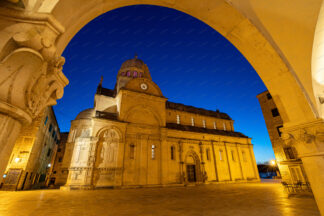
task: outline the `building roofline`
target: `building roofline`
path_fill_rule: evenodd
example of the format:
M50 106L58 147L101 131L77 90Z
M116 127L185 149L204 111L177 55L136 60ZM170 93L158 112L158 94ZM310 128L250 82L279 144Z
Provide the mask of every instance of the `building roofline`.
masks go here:
M265 93L269 93L269 91L267 90L265 91L264 91L256 95L256 97L257 97Z
M217 111L208 110L203 108L198 108L193 106L181 104L182 103L178 103L167 101L166 104L166 109L169 109L181 111L191 113L198 114L198 115L214 117L226 120L230 120L233 121L229 115L225 113Z

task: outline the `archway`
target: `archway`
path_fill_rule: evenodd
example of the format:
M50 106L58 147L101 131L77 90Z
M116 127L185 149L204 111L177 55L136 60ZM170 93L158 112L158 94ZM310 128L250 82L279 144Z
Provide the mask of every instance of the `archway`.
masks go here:
M186 178L185 178L187 183L203 182L202 175L202 171L200 167L200 161L198 156L194 151L190 151L186 154L185 161L185 166Z
M5 9L5 16L10 18L3 21L4 26L1 32L2 43L0 48L1 52L1 70L9 73L9 77L15 73L10 67L15 65L10 57L16 57L17 51L26 51L33 62L39 62L39 59L45 64L34 64L30 62L24 62L24 65L33 65L37 68L23 68L25 75L32 71L54 71L54 73L61 71L62 61L56 57L60 55L73 36L88 22L103 13L119 7L138 4L152 4L172 8L187 13L208 24L231 42L245 56L255 69L273 96L284 121L285 141L290 142L296 142L299 153L307 158L308 174L315 189L314 193L320 204L323 197L323 176L313 176L312 173L317 171L310 167L323 168L322 145L321 138L319 144L316 138L323 132L323 124L314 105L314 96L304 89L308 84L300 81L286 59L282 56L281 52L274 43L265 36L247 17L226 1L220 0L205 0L205 2L192 2L160 0L154 1L130 0L128 1L85 1L81 2L61 1L52 2L48 1L29 1L25 1L26 10L31 11L35 14L22 14ZM30 80L41 78L42 72L22 79L23 85L19 82L13 80L10 85L4 84L8 79L5 77L1 79L1 113L6 114L1 116L1 121L15 125L19 129L19 121L28 121L33 115L33 108L27 104L41 103L38 109L50 104L54 104L56 99L62 96L62 89L67 83L62 74L57 73L54 79L58 80L58 83L47 90L46 97L30 98L31 103L22 103L16 99L25 95L20 86L35 86ZM1 145L5 147L0 156L6 160L7 150L11 148L7 141L11 144L17 134L12 130L5 129L5 133L1 134ZM12 22L13 17L21 21L27 22L29 24L25 26ZM42 85L37 84L34 91L39 92L44 90ZM31 50L18 50L22 47L26 47ZM34 25L42 25L35 28L41 31L35 31ZM54 77L45 77L44 79L52 80ZM304 147L307 142L311 147ZM20 90L12 96L16 89ZM39 55L44 58L37 58ZM224 21L224 17L229 18ZM35 20L40 21L35 24Z

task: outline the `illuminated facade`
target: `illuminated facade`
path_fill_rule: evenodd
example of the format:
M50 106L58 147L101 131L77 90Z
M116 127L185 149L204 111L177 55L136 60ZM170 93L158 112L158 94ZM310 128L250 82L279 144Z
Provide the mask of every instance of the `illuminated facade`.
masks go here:
M153 82L148 68L144 62L136 58L123 62L117 76L117 82L114 90L104 88L100 82L95 95L94 108L81 111L72 123L67 143L63 164L69 164L69 174L64 189L79 188L110 187L122 187L200 183L221 182L238 182L259 181L258 173L254 156L251 139L241 133L234 131L233 121L227 114L193 107L167 101L158 86Z
M60 131L52 107L47 107L43 113L33 121L31 125L23 127L19 137L16 142L5 172L5 178L3 178L3 182L2 189L7 190L22 190L43 187L47 185L52 168L52 164L54 160L57 148L57 144L60 139Z
M283 126L283 122L279 112L273 99L271 95L267 90L257 96L262 110L268 131L269 135L273 148L276 159L283 181L292 184L296 184L297 182L308 183L307 177L305 173L301 159L299 158L296 150L294 146L284 142L281 138L281 129Z
M66 148L66 144L68 136L68 132L63 132L60 134L61 138L58 145L56 155L53 164L53 169L52 174L50 178L49 186L53 186L56 187L64 185L66 182L66 181L68 174L68 167L64 167L63 164L63 159L65 152Z

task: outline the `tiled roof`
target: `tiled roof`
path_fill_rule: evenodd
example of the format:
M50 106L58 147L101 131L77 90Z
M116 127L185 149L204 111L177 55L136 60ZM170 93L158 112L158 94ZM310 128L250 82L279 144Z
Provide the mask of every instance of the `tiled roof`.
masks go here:
M173 102L167 101L166 103L166 107L167 109L171 109L181 111L197 114L214 117L222 119L231 120L230 116L225 113L220 112L218 111L214 111L208 110L201 108L197 108L195 107Z
M211 129L204 128L191 126L178 124L172 123L167 123L166 126L169 129L171 129L185 131L201 133L205 133L218 135L227 136L237 137L248 138L248 137L241 133L240 132L228 131L221 130Z

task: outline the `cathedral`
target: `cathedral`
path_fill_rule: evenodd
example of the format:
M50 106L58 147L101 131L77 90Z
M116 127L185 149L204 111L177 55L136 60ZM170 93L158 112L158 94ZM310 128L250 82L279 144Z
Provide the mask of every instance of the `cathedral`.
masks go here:
M68 173L66 183L61 189L88 189L106 187L134 187L196 184L226 182L243 182L260 181L250 138L239 132L234 132L233 121L228 115L219 111L211 111L168 101L163 95L157 84L153 82L147 65L141 60L136 57L123 63L117 75L117 81L114 89L103 88L101 80L94 97L94 107L80 112L71 123L71 127L66 145L65 154L63 163L68 165Z

